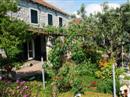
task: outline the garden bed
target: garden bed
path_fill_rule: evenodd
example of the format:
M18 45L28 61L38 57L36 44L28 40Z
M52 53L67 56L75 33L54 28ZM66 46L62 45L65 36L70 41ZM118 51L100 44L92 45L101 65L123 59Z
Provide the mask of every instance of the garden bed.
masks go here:
M84 97L112 97L112 95L111 94L107 94L94 92L85 92L85 94L81 96ZM73 97L73 94L71 92L67 92L67 93L60 94L59 97Z

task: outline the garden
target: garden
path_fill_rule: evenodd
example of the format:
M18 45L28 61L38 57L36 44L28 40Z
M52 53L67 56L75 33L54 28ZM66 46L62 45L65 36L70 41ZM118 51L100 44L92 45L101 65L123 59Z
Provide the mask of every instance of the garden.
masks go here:
M5 14L9 11L17 11L17 2L11 3L13 2L5 2L0 1L0 48L4 49L8 58L0 58L0 97L64 97L73 97L78 93L82 95L82 97L112 97L113 93L112 67L112 65L116 63L115 67L116 91L118 97L120 97L120 87L119 76L129 70L124 67L130 67L129 66L129 55L128 57L129 51L130 31L129 16L130 15L126 13L130 10L130 4L125 4L121 5L121 7L116 9L112 9L108 7L107 3L102 4L103 12L88 16L86 15L84 3L78 11L78 13L81 17L80 19L80 23L76 23L74 20L77 18L72 14L71 19L72 20L69 24L67 28L58 28L50 26L44 27L46 34L50 35L55 34L53 41L53 47L50 52L48 61L43 63L43 67L45 71L46 88L43 89L42 79L42 75L34 75L26 78L14 80L12 76L12 69L15 67L19 67L18 64L23 62L18 59L18 55L22 52L22 44L29 39L33 35L26 30L30 27L22 21L13 19L11 19ZM124 55L122 58L122 46ZM126 65L123 67L122 61ZM34 79L31 78L34 77Z

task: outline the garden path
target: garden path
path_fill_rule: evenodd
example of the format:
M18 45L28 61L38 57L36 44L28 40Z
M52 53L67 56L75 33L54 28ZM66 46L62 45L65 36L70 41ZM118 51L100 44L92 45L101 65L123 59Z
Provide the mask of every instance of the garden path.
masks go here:
M30 61L25 62L21 68L22 69L16 70L16 78L18 79L23 78L28 76L32 76L37 74L41 74L42 66L41 65L41 61L32 60Z

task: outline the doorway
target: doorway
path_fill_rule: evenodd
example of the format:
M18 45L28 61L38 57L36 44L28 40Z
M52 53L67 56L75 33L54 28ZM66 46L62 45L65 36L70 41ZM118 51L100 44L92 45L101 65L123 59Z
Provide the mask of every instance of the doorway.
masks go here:
M27 50L28 56L28 60L31 60L35 58L35 47L34 40L32 39L28 41L27 42Z

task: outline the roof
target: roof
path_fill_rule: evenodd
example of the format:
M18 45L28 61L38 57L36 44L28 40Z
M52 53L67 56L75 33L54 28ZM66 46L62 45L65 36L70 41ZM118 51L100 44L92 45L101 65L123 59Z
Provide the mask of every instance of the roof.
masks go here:
M56 7L56 6L53 5L49 3L44 0L30 0L33 2L41 5L46 7L50 9L52 9L61 13L65 15L69 15L61 9Z
M81 22L81 18L76 18L72 20L71 23L76 24L80 24Z

